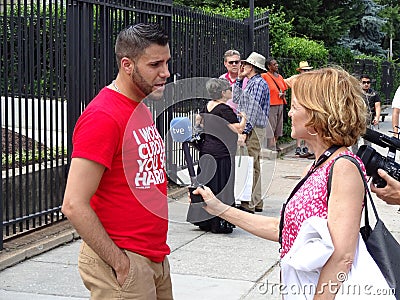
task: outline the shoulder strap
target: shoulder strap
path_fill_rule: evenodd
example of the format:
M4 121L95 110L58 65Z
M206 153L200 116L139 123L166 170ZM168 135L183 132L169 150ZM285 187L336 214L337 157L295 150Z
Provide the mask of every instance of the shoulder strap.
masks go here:
M368 187L368 185L360 166L358 161L353 157L348 155L342 155L335 159L329 171L328 181L327 186L327 201L329 201L330 192L331 188L331 185L333 170L334 165L337 160L341 158L347 159L354 163L356 166L362 178L364 185L365 190L366 192L364 197L365 219L365 226L369 226L368 208L367 203L367 194L370 201L371 205L373 209L376 220L380 220L378 215L377 210L373 201L371 193Z
M318 167L324 163L336 150L340 148L341 147L337 145L333 145L327 149L319 158L318 161L316 161L308 172L295 187L292 191L285 203L282 204L281 215L280 213L279 234L279 243L282 244L282 233L284 225L284 215L286 207L290 200L298 190L308 178L315 170Z
M335 158L329 171L328 181L327 184L327 198L329 199L331 187L332 175L333 172L332 171L335 163L338 159L343 158L344 158L350 161L354 164L355 164L363 180L365 189L368 189L368 187L362 171L357 160L353 157L349 155L343 155L336 158Z
M268 71L267 73L269 76L274 82L276 86L281 93L282 90L281 89L273 77L273 75L272 77Z

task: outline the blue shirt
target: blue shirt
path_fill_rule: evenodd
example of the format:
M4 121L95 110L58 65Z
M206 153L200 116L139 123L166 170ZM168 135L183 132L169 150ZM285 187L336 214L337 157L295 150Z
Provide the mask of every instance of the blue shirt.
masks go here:
M268 85L264 79L263 79L259 73L250 78L244 90L241 89L242 85L242 81L239 80L235 83L233 97L233 102L238 103L238 111L245 113L247 117L247 121L246 126L243 133L247 134L250 133L255 126L260 127L266 127L267 125L270 106L270 94Z

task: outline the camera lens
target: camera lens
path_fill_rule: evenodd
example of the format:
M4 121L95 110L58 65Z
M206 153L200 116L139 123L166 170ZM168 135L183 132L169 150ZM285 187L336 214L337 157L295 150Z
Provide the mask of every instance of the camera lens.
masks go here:
M372 177L372 181L377 187L381 188L386 186L386 181L379 176L377 172L378 169L382 169L387 172L390 176L399 181L400 181L400 165L394 161L389 158L387 158L376 152L371 146L362 145L357 153L357 154L361 159L366 167L366 171L367 175Z
M357 153L357 156L359 156L363 162L365 166L367 175L372 177L373 183L377 185L379 187L384 187L387 183L378 175L377 170L380 168L385 170L385 166L386 158L381 155L375 151L372 147L364 145L362 145L359 149Z
M377 172L378 168L383 169L385 168L385 164L386 158L384 157L380 154L376 152L375 152L366 166L367 175L371 176L378 175Z

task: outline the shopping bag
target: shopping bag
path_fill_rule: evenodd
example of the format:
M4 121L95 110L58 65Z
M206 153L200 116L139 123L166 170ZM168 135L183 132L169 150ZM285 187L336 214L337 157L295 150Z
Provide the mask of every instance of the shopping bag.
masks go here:
M368 215L367 204L365 200L365 225L360 231L367 247L368 251L379 267L382 273L386 279L390 287L395 291L396 299L400 299L400 245L387 228L379 217L376 208L368 189L368 196L377 221L373 229L369 226L370 221Z
M372 196L358 162L352 156L343 155L342 157L350 160L356 165L363 179L366 193L364 197L364 226L360 228L360 232L369 253L376 263L386 280L390 288L394 291L396 299L400 299L400 245L387 228L379 216L373 200ZM370 220L368 212L368 203L367 199L369 199L370 206L372 207L376 222L376 223L373 229L370 225ZM330 170L328 181L328 198L331 184L332 173Z
M254 158L248 155L246 146L241 146L238 154L235 158L235 181L234 194L236 202L246 201L250 201L251 199L253 180L253 166Z

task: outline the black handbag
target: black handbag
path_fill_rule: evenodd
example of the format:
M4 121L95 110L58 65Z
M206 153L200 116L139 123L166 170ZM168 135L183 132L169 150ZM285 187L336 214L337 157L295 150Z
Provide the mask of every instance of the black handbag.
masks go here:
M344 155L337 158L335 161L339 158L343 157L353 162L357 167L363 179L366 192L364 199L364 218L365 216L364 226L360 228L360 232L366 245L368 251L378 266L389 285L394 291L396 299L400 299L400 245L387 228L379 217L366 180L357 160L352 157L347 155ZM371 228L369 220L367 195L377 221L373 229ZM333 164L329 172L328 185L328 198L330 190Z

